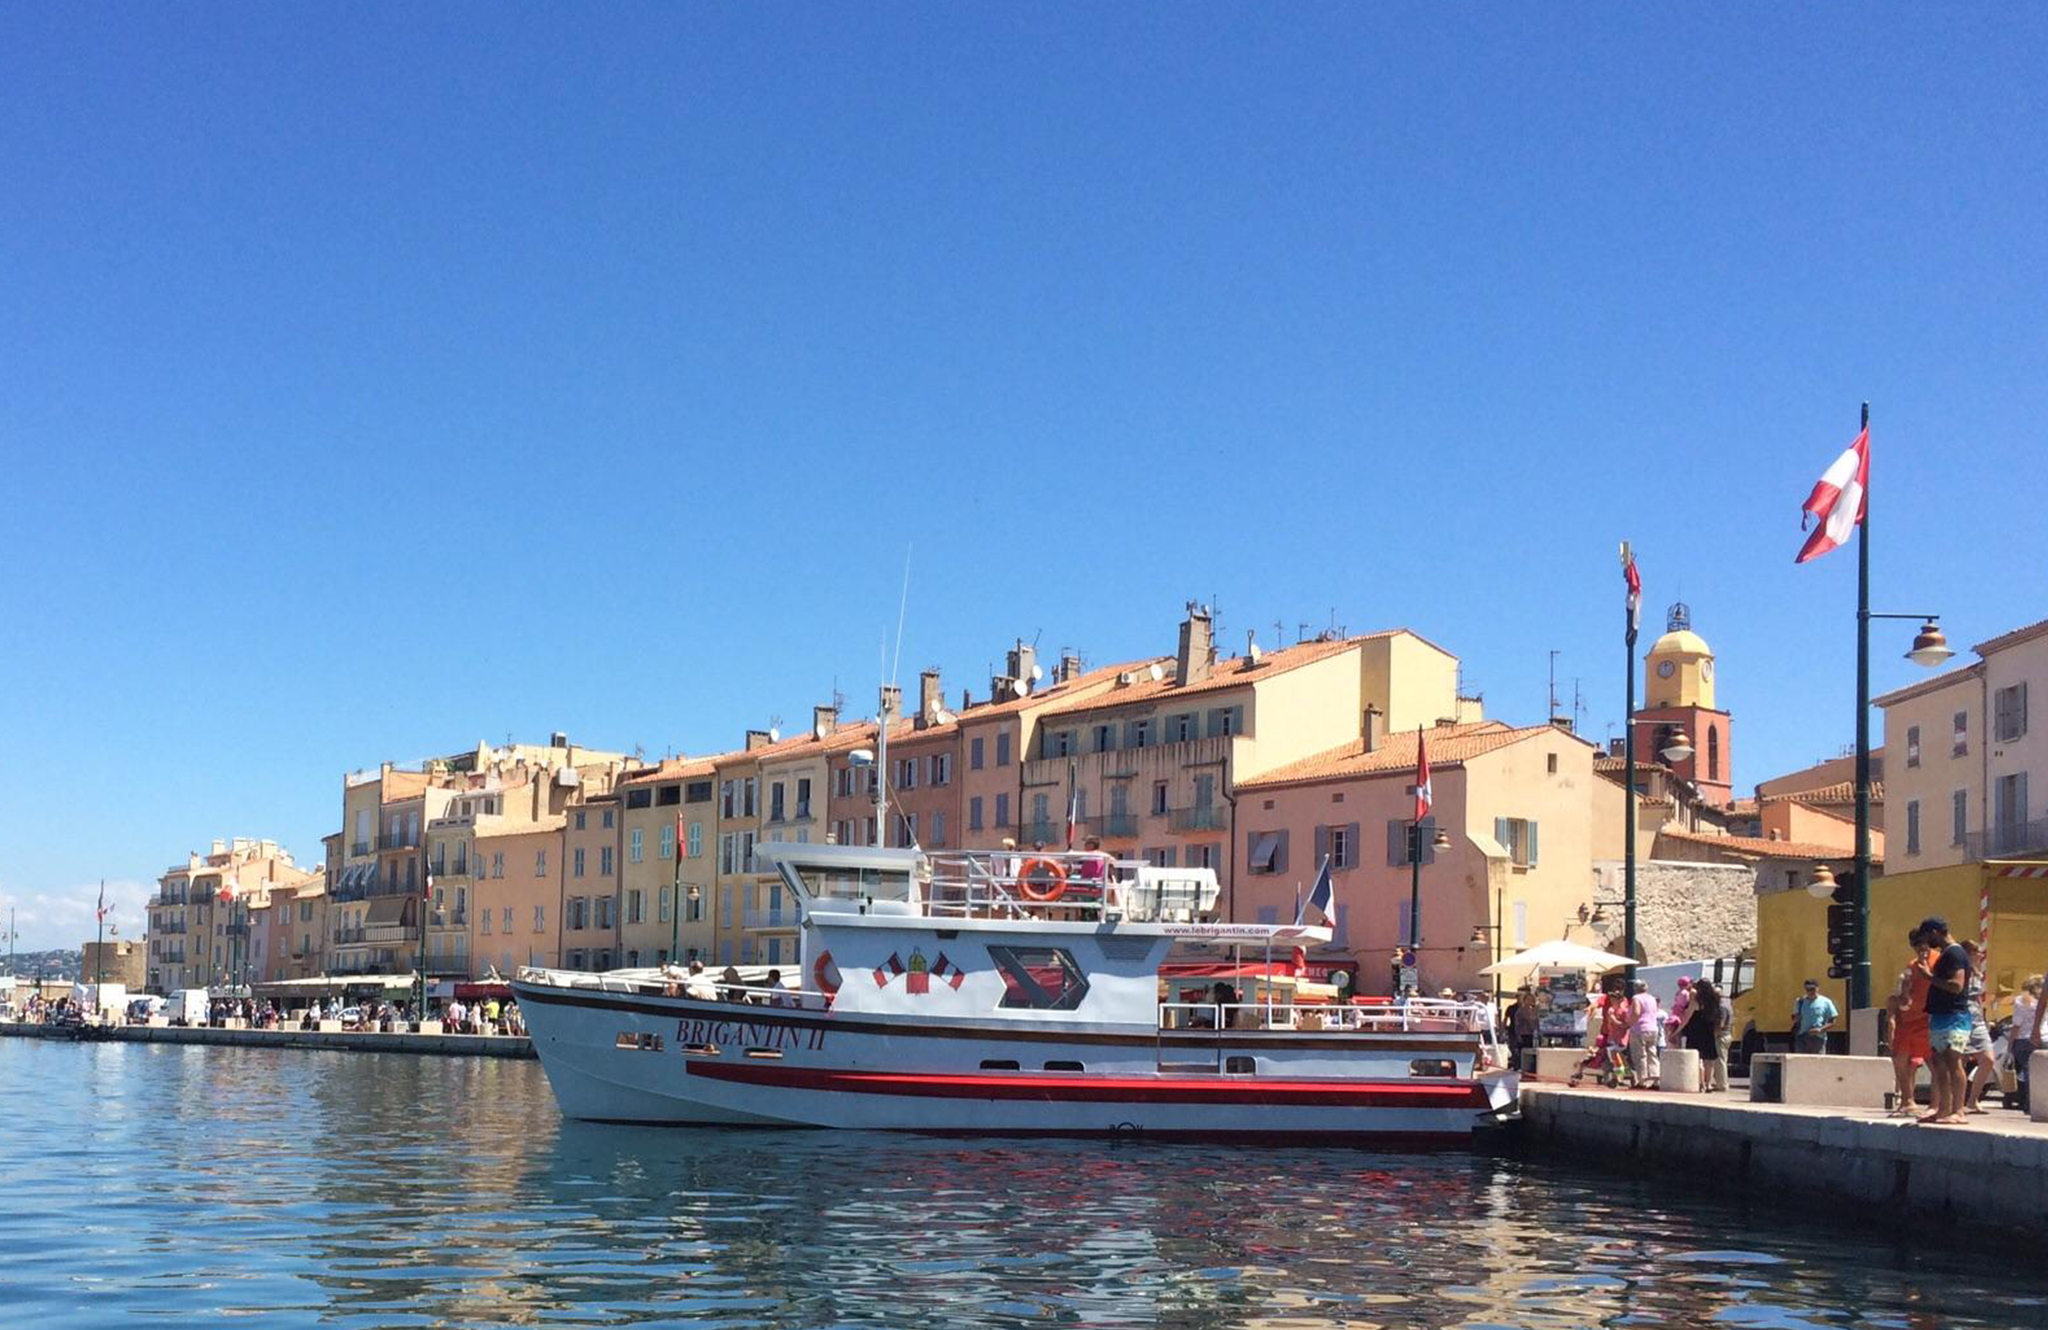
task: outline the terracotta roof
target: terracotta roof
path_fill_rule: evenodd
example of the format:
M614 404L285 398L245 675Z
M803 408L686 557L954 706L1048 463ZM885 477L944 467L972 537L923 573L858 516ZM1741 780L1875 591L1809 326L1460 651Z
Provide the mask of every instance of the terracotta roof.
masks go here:
M1623 756L1615 756L1600 754L1593 759L1593 769L1597 774L1618 776L1627 767L1627 759ZM1665 763L1652 759L1639 758L1634 764L1639 772L1659 771L1668 772L1672 769Z
M1174 683L1172 658L1161 658L1164 677L1155 680L1145 673L1131 683L1112 687L1109 691L1049 709L1047 715L1061 715L1159 701L1247 685L1352 650L1367 640L1386 637L1403 630L1390 630L1380 633L1327 641L1305 642L1266 653L1255 667L1245 656L1220 659L1205 679L1184 685Z
M959 718L963 722L978 722L1010 715L1035 706L1051 708L1048 714L1081 709L1089 705L1108 705L1112 696L1122 698L1128 690L1114 690L1083 699L1076 696L1081 690L1110 682L1123 673L1144 673L1155 663L1169 669L1173 662L1172 657L1148 657L1142 659L1117 663L1088 670L1071 681L1033 692L1029 695L999 702L987 701L971 708Z
M663 759L657 766L627 774L617 784L622 785L656 783L711 775L719 762L745 754L735 752L698 758L684 756Z
M1236 783L1239 790L1335 779L1346 779L1390 773L1413 773L1417 765L1417 737L1415 731L1403 731L1387 736L1376 749L1367 753L1361 739ZM1556 727L1545 725L1515 728L1497 720L1454 725L1440 725L1425 733L1431 770L1460 765L1466 760L1548 731L1556 733Z
M1733 817L1749 817L1756 816L1759 811L1759 802L1753 798L1739 798L1731 801L1722 811L1727 815Z
M1768 804L1784 802L1794 802L1804 804L1853 804L1855 796L1854 782L1839 782L1805 790L1793 791L1763 796L1761 803ZM1881 802L1883 798L1883 782L1873 781L1870 788L1872 802Z
M2012 630L1976 645L1972 648L1980 657L2014 646L2031 639L2048 633L2048 618L2034 623Z
M1952 685L1977 677L1984 669L1982 660L1970 664L1878 696L1872 699L1875 706L1886 707L1942 690Z
M1695 844L1718 847L1738 854L1775 859L1797 859L1811 861L1839 861L1855 857L1852 849L1807 843L1755 837L1715 835L1665 827L1658 832L1658 836ZM1872 862L1883 862L1883 854L1874 848Z

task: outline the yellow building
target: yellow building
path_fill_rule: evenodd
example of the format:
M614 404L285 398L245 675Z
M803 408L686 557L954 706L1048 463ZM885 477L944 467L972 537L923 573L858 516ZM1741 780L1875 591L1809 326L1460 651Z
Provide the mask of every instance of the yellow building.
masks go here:
M145 981L150 991L168 994L179 989L225 986L240 979L246 960L248 903L274 884L295 885L316 877L296 867L289 852L271 840L237 838L214 841L208 854L190 854L187 863L171 868L160 879L159 890L148 902L149 932ZM220 901L223 891L236 898L232 904Z

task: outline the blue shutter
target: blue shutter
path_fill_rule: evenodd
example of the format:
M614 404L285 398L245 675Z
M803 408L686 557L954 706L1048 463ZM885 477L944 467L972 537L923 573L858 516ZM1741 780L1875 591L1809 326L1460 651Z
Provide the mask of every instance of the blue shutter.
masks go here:
M1387 865L1391 867L1405 866L1408 862L1407 835L1407 823L1398 819L1392 819L1388 821L1387 858Z
M1319 873L1322 864L1329 854L1329 828L1319 824L1315 829L1315 854L1314 863L1315 871Z
M1283 830L1278 833L1278 842L1275 854L1273 872L1278 873L1286 872L1288 865L1289 833Z
M1531 868L1537 867L1538 861L1538 836L1539 826L1538 822L1532 819L1526 823L1528 843L1527 850L1527 865Z

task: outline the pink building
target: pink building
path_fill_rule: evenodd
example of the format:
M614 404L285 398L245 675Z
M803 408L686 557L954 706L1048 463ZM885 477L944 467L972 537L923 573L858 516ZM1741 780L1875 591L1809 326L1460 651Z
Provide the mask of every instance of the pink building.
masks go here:
M1595 803L1621 801L1620 788L1592 773L1593 747L1556 725L1514 727L1490 721L1439 725L1426 733L1434 794L1433 817L1422 825L1420 982L1425 991L1492 987L1478 971L1498 958L1577 926L1580 907L1591 905ZM1315 958L1353 970L1363 993L1391 992L1395 951L1409 939L1411 876L1407 850L1417 764L1417 732L1367 737L1238 783L1234 873L1240 919L1264 922L1291 920L1326 855L1332 864L1337 917L1333 942ZM1447 850L1432 843L1439 826L1450 838Z

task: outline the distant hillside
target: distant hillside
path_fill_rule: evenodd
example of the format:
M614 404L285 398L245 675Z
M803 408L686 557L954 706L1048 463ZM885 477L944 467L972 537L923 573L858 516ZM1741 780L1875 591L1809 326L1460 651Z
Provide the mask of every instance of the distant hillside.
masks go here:
M24 978L33 978L39 975L47 979L78 979L83 954L77 949L53 949L41 951L17 951L13 958L13 973ZM0 973L4 973L7 962L6 954L0 951Z

